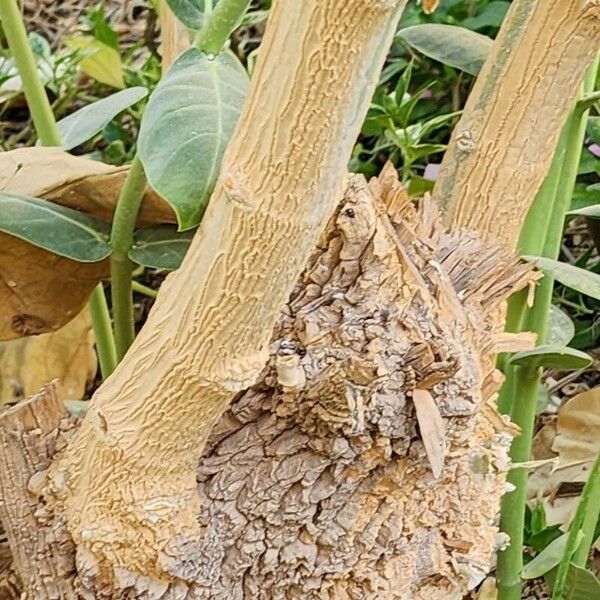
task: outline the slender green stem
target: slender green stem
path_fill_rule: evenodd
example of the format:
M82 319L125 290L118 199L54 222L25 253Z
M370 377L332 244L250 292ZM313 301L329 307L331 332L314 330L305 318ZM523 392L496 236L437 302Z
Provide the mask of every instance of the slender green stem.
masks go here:
M520 238L520 248L523 253L554 258L558 257L563 234L564 217L569 206L576 177L587 117L586 113L575 108L565 124L549 173L527 217ZM519 600L521 596L521 573L523 566L522 547L528 473L526 469L513 469L506 478L516 488L503 497L501 509L501 530L510 536L510 546L498 555L498 600ZM506 380L500 395L499 408L510 415L512 420L520 427L521 433L513 442L511 449L511 461L516 463L527 461L530 456L541 371L537 369L508 366L505 370ZM538 334L538 344L545 342L554 281L546 275L538 287L533 307L528 310L523 293L511 302L507 321L514 330L529 330ZM583 91L592 89L597 67L597 62L588 72Z
M582 493L576 514L570 527L566 547L561 561L559 565L553 591L553 600L566 600L566 585L571 564L584 568L588 559L591 547L594 541L594 535L600 512L600 451L597 456Z
M116 349L115 342L111 326L111 320L106 298L102 284L99 284L93 291L88 304L92 320L102 378L105 379L113 372L117 364Z
M0 19L16 66L22 81L23 90L25 95L34 125L41 143L46 146L59 146L61 142L60 136L50 104L43 85L39 76L35 59L22 18L17 0L0 0Z
M132 276L134 265L127 255L133 244L135 225L146 187L146 179L141 161L136 155L131 166L118 200L113 220L111 235L111 289L115 335L118 361L122 359L132 343L135 335L134 326L132 292Z
M526 488L528 473L526 469L518 468L510 471L506 480L516 488L503 496L501 504L501 529L510 536L510 546L498 554L498 598L502 600L521 600L521 584L523 533L526 497ZM519 396L512 414L512 419L521 425L522 432L514 441L511 448L511 459L513 463L524 462L529 459L531 448L537 394L540 377L539 369L531 369L527 367L517 367L514 379L515 389L519 389Z
M153 299L156 299L158 295L157 291L134 280L132 282L132 290Z
M204 21L201 29L198 33L194 42L195 46L207 54L218 54L223 48L232 31L233 31L245 13L250 3L250 0L221 0Z
M16 0L0 0L0 18L17 70L21 77L23 89L35 128L42 146L61 146L61 139L53 111L38 73L36 63L19 8ZM100 283L91 295L89 307L103 379L107 377L114 369L116 364L115 345L108 308L102 285Z

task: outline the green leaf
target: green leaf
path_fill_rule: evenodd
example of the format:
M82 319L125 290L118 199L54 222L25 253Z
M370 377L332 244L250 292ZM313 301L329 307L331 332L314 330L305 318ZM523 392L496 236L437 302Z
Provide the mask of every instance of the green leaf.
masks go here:
M79 62L79 66L85 73L99 82L120 89L125 87L122 62L119 51L99 41L92 37L80 36L66 40L66 45L71 48L82 51L83 59Z
M510 6L510 3L505 1L493 1L484 6L480 13L475 16L464 19L461 24L464 27L474 30L478 30L486 28L499 28L503 21Z
M55 254L81 262L98 262L111 254L111 248L109 242L110 228L109 224L74 210L41 199L0 192L0 231L21 239Z
M223 154L239 117L248 86L248 76L233 54L226 53L210 58L194 47L180 56L151 96L142 120L139 138L139 152L149 183L173 208L176 213L180 230L190 229L199 223L217 179Z
M547 343L550 345L566 346L573 338L575 334L575 325L569 316L563 311L555 305L551 305L549 314L547 334Z
M564 596L565 600L594 600L600 597L600 580L589 570L575 565L571 563L567 577Z
M397 35L418 51L433 59L473 75L478 74L494 42L490 38L462 27L438 24L421 24L400 30Z
M523 568L522 575L523 579L534 579L542 576L558 565L562 559L568 540L568 533L565 533L553 541L538 554Z
M147 228L136 231L134 237L134 244L129 253L129 258L134 262L143 266L152 268L174 270L179 267L190 245L196 230L190 230L178 233L175 227L165 225Z
M568 215L585 216L584 217L597 219L600 218L600 204L594 204L596 205L589 206L582 208L570 211L567 213Z
M588 367L592 362L591 356L581 351L564 346L542 345L533 349L516 353L508 360L509 364L521 366L525 365L532 368L544 367L545 368L555 368L563 370L576 370Z
M192 29L199 29L201 28L204 15L205 0L167 0L167 3L175 15L183 24Z
M560 283L585 295L600 300L600 275L592 272L572 265L547 258L527 256L525 259L532 262L547 275L553 278Z
M103 129L117 115L146 96L149 91L143 87L133 87L118 92L98 101L88 105L69 115L58 122L58 126L62 141L62 145L67 151L87 141Z

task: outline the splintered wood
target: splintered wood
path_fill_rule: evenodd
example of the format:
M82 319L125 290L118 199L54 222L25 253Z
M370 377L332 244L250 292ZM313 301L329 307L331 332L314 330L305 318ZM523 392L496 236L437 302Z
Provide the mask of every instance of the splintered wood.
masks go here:
M124 567L104 567L84 545L77 548L78 576L72 585L85 597L132 598L184 597L188 599L326 599L374 600L383 598L452 599L477 585L489 571L497 536L496 517L509 463L507 453L514 430L497 413L492 403L501 381L493 362L501 329L496 318L497 308L513 290L527 285L532 273L509 253L480 243L475 236L450 235L441 228L434 204L427 197L416 210L389 166L377 181L351 176L344 196L279 319L270 344L270 357L258 383L239 394L227 412L218 420L200 460L197 473L199 540L173 539L159 550L167 581L158 580ZM175 500L166 494L143 507L152 518L161 519ZM51 493L45 500L56 511L55 530L62 533L65 520ZM49 478L56 493L63 484L59 472ZM17 500L5 494L4 506Z

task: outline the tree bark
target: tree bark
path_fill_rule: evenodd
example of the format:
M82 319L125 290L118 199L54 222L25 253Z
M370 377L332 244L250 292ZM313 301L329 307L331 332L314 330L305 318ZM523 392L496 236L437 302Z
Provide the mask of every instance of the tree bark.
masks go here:
M544 0L516 0L507 14L493 48L476 82L443 160L441 171L434 190L434 197L445 210L447 224L452 228L478 232L491 243L503 243L509 248L515 248L523 220L549 168L560 133L573 104L573 100L587 67L600 49L600 4L594 0L566 0L559 2Z
M49 600L57 598L75 598L71 581L75 570L73 546L63 522L53 519L51 513L39 502L45 474L50 465L55 453L67 445L70 430L74 429L74 424L56 393L54 385L48 385L37 395L16 407L6 410L0 417L0 516L10 544L15 569L20 575L23 587L27 592L27 597L39 600ZM2 582L8 594L11 589L10 576Z
M501 333L500 308L507 295L531 281L529 268L492 243L487 213L498 209L485 203L481 220L462 217L452 223L482 232L447 231L427 198L416 211L390 169L368 185L358 177L345 181L346 164L403 4L395 1L333 0L329 2L278 0L271 15L247 105L223 163L220 179L199 232L181 269L166 280L150 319L120 367L97 393L74 442L49 470L42 500L58 533L66 521L73 544L76 573L59 597L185 599L455 599L479 583L491 567L497 532L496 517L508 466L507 452L514 430L496 412L494 402L501 379L494 366L496 352L524 342ZM473 199L470 181L487 165L468 158L455 179ZM512 94L527 88L526 71L506 71ZM501 171L514 154L501 147L499 164L491 153L477 156ZM515 237L521 224L514 220L503 225L510 230ZM42 570L50 556L27 567ZM538 30L525 28L517 30L525 37ZM548 51L548 66L557 59Z
M101 568L117 564L154 578L185 577L181 567L202 536L197 520L200 509L195 478L197 458L213 426L235 396L255 383L268 358L269 341L276 321L341 194L351 149L365 114L404 2L393 0L336 0L332 2L279 0L271 14L246 107L223 162L220 178L199 232L180 270L166 279L147 324L118 370L97 392L77 438L54 474L55 493L64 501L70 531L78 547L85 548Z

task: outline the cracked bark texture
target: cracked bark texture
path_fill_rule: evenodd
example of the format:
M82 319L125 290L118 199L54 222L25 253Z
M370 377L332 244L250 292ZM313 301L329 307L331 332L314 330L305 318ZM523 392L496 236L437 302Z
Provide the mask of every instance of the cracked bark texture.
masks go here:
M56 452L65 448L75 425L56 393L54 385L48 385L38 394L0 414L0 516L12 554L12 563L4 560L0 574L0 597L11 598L22 586L26 593L26 597L37 600L49 600L57 598L75 598L71 581L75 568L73 546L65 526L64 517L58 516L48 509L41 497L47 471Z
M500 380L494 366L495 340L508 341L498 330L495 309L510 292L531 280L530 267L517 264L515 257L472 236L444 233L432 201L426 199L417 212L391 169L387 170L369 184L355 175L281 314L270 341L268 362L256 384L241 392L215 425L197 466L198 511L194 517L201 535L191 544L175 538L161 549L161 561L167 576L150 578L119 563L101 564L85 545L78 544L75 558L77 574L70 582L74 593L84 598L219 599L444 599L459 598L488 574L497 540L496 516L508 466L507 453L513 431L492 406ZM412 404L413 390L429 390L442 416L446 438L445 465L438 479L432 476ZM159 521L172 499L165 497L153 507ZM62 532L64 514L57 512L57 530Z
M186 557L203 537L197 518L200 508L195 479L196 460L212 428L235 396L256 382L269 357L269 340L278 317L343 191L347 164L405 2L401 0L278 0L271 13L246 105L222 164L220 177L199 231L180 269L165 280L147 323L118 369L97 392L77 437L60 464L54 466L52 480L56 494L64 504L70 531L81 554L85 552L103 569L118 565L156 579L185 577Z
M522 222L549 168L561 130L572 107L574 99L587 67L600 49L600 2L596 0L563 0L556 2L545 0L516 0L512 4L492 49L469 97L462 117L455 129L434 190L434 197L446 211L447 224L452 228L479 231L484 239L494 243L503 242L509 248L515 248Z

